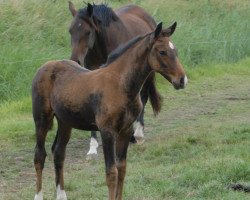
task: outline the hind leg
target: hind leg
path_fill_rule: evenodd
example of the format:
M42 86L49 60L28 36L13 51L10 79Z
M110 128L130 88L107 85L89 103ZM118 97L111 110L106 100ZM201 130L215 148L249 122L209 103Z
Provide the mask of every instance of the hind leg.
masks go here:
M144 86L140 94L142 103L143 104L143 108L140 114L137 118L135 122L134 123L134 135L133 135L135 139L138 144L142 144L144 141L144 112L145 106L148 100L148 98L149 98L147 89Z
M56 146L58 136L58 132L57 132L54 140L51 148L52 154L54 154L55 144Z
M54 143L54 148L53 153L54 157L55 177L57 193L57 200L66 200L67 198L64 188L64 180L63 171L65 156L66 146L70 138L71 132L71 127L69 127L58 120L58 124L57 137Z
M98 145L96 131L91 131L91 135L90 146L89 150L87 154L87 158L85 159L90 160L93 158L93 157L97 155L97 151Z
M133 136L138 144L142 144L144 141L144 107L143 105L143 109L137 119L134 123L134 136L133 134L132 138Z
M42 173L44 166L46 155L45 145L45 141L47 133L51 127L52 125L53 120L53 116L47 115L41 115L42 117L34 119L35 120L36 130L36 142L34 160L34 164L36 172L36 179L37 177L36 184L36 194L34 199L37 200L41 200L43 199L42 188Z

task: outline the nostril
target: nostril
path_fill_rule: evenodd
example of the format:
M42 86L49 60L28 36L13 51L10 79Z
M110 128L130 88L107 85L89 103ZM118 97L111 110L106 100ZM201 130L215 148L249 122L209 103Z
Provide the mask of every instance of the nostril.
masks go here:
M77 62L80 66L80 61L78 60L77 61Z

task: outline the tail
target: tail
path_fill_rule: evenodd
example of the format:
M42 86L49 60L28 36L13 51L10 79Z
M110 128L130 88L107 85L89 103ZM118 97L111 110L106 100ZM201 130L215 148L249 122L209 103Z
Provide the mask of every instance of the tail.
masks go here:
M147 79L144 85L146 86L148 94L153 111L155 116L158 115L161 110L162 104L162 98L159 92L157 91L156 86L155 77L155 73L151 73Z
M227 187L230 189L234 189L232 190L239 191L250 192L250 186L245 186L241 184L237 183L236 184L232 184Z

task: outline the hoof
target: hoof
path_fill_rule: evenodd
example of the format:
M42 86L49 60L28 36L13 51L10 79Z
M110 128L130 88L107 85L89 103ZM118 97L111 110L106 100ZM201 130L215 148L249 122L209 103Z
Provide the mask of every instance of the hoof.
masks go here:
M87 154L86 160L92 160L96 158L97 156L97 149L99 145L98 144L97 140L95 138L91 138L90 144L90 148Z
M144 137L135 137L136 141L137 144L140 145L144 143L145 141Z
M39 193L35 195L34 200L43 200L43 194L41 190Z
M144 128L143 125L139 122L135 122L134 125L134 136L137 143L138 145L139 143L139 145L144 143L145 139L144 138L144 130L143 132Z
M57 196L56 200L67 200L67 198L65 190L61 190L60 185L58 185L57 188Z

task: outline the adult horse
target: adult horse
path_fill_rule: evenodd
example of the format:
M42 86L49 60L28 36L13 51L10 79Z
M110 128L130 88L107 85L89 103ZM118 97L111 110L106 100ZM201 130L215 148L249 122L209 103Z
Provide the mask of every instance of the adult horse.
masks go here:
M156 22L154 20L148 13L138 6L132 5L122 7L114 11L106 5L102 4L101 5L89 4L84 8L77 11L73 3L69 2L69 8L74 18L69 29L71 36L72 52L71 59L91 70L97 69L102 64L106 63L107 59L109 53L121 44L124 43L133 37L138 35L147 33L154 30L156 26ZM143 120L144 112L144 107L149 97L154 113L156 114L160 111L161 105L161 98L155 87L155 77L153 72L146 81L141 92L141 96L143 104L143 109L136 121L134 125L134 133L135 139L133 140L141 144L144 140L144 118ZM96 154L98 145L96 138L96 131L91 132L90 148L87 154L89 156Z
M75 62L67 60L57 61L51 61L42 66L38 71L33 80L32 87L32 102L33 114L36 130L36 142L34 162L37 178L37 187L35 200L43 200L42 187L42 172L46 156L45 143L46 135L51 126L55 116L58 123L57 138L52 148L56 177L57 199L63 200L67 199L64 187L63 170L66 146L70 138L72 128L84 130L99 130L101 134L106 170L106 180L109 192L109 200L121 200L124 180L126 171L126 162L127 150L132 133L133 123L142 110L142 103L140 92L148 76L154 71L159 73L172 83L175 89L181 89L186 86L187 80L184 70L178 59L175 47L171 42L169 38L175 30L176 23L163 31L161 22L154 31L145 35L137 37L131 40L123 46L114 51L109 57L106 67L91 71L83 68Z

